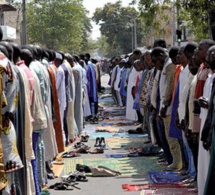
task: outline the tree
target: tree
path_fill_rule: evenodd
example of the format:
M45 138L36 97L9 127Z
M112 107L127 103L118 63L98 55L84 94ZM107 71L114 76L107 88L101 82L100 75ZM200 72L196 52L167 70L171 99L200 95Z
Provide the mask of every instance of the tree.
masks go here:
M87 12L83 6L82 0L38 0L27 4L27 23L29 43L35 44L39 44L51 49L58 50L62 50L66 52L77 53L81 51L84 45L83 43L87 44L87 38L89 33L91 29L90 19L86 16Z
M188 0L176 0L176 5L179 11L179 20L184 20L188 22L188 25L195 36L197 41L198 41L204 38L211 38L215 39L214 27L215 25L215 13L214 15L215 9L215 2L212 0L192 0L194 1ZM214 36L211 36L211 32L212 34Z
M106 37L107 38L105 38L108 44L115 55L119 54L123 54L130 53L132 50L132 36L134 36L133 32L132 34L135 19L137 22L137 41L138 45L141 45L142 41L143 34L142 33L142 26L140 22L138 17L138 13L134 8L129 6L127 7L122 7L121 2L122 1L118 1L115 3L108 3L103 7L105 8L97 8L94 14L93 19L96 23L101 25L100 30L101 30L101 34Z
M163 30L159 28L161 21L165 21L168 23L171 19L168 14L162 14L163 17L157 18L154 16L158 15L168 9L168 7L172 9L175 19L179 25L183 22L182 21L186 23L186 25L189 29L190 33L193 33L195 37L195 41L198 41L204 38L209 38L212 33L213 40L215 37L215 0L178 0L174 1L170 0L139 0L139 9L142 18L145 24L145 29L146 33L151 27L158 35ZM133 0L133 3L136 3L136 0Z

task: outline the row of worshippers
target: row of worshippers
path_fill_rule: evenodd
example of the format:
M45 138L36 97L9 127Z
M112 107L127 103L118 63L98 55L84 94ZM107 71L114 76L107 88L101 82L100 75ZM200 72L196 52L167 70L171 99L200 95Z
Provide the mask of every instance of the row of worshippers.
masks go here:
M142 123L141 128L138 128L131 133L148 133L149 143L155 144L161 147L164 152L160 157L159 163L166 166L165 171L172 171L180 170L180 174L184 175L186 174L190 176L189 182L192 182L192 186L197 187L199 195L215 194L213 185L215 180L215 131L214 127L215 90L215 41L208 39L202 40L199 44L193 43L187 43L187 45L182 47L173 47L168 51L166 48L166 42L162 38L155 41L153 50L147 50L142 55L140 51L135 50L133 54L129 56L128 61L125 66L121 65L123 60L117 62L115 57L112 62L113 66L117 63L117 72L113 68L111 76L115 83L111 83L114 95L119 105L121 106L120 98L126 97L126 105L126 118L133 120L139 120L142 115ZM116 88L114 84L118 87L117 78L120 71L121 83L123 93ZM123 69L132 65L128 72Z
M20 46L14 43L0 42L0 83L1 105L0 125L1 129L0 150L0 192L4 194L12 194L16 193L26 195L34 194L39 195L42 189L46 184L48 178L54 178L54 174L51 168L51 161L60 153L64 151L64 147L68 145L70 141L74 141L81 133L83 128L84 117L96 116L96 112L98 103L97 90L99 83L99 64L95 65L90 60L90 54L73 55L66 53L43 49L39 46L31 45Z

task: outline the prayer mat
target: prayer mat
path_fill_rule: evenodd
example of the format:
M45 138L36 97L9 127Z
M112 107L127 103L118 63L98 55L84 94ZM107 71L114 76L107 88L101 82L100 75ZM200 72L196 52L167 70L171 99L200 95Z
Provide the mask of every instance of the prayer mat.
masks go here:
M96 130L95 126L91 125L86 125L83 131L82 130L82 134L86 133L89 134L94 133Z
M197 194L193 189L183 188L177 189L179 188L172 188L170 189L160 189L150 190L152 189L142 190L140 194L141 195L190 195Z
M178 174L179 173L169 172L149 172L148 175L150 180L154 183L161 183L159 184L166 183L178 183L182 181L183 179L187 178L187 176L183 176Z
M121 118L116 117L112 117L108 119L104 119L104 122L134 122L128 119L124 118L124 116L120 116ZM122 117L123 117L123 118L122 119Z
M119 131L119 128L117 127L110 126L106 126L105 128L101 126L100 126L95 129L97 130L106 130L106 132L111 133L115 133Z
M105 157L108 158L119 158L132 157L140 157L138 153L134 153L130 154L126 153L128 154L105 154Z
M55 176L59 177L61 174L64 168L64 164L60 165L59 163L59 165L53 164L52 169L55 175Z
M65 162L65 166L63 172L64 175L69 174L67 173L76 171L76 164L80 164L94 167L98 167L100 165L107 167L113 170L118 171L122 174L122 176L142 175L147 176L148 171L160 171L162 170L162 166L156 164L156 160L151 158L145 157L144 158L140 157L135 157L137 158L119 158L121 159L113 158L92 158L80 159L74 158L76 159L70 159L66 161Z
M138 124L137 123L133 121L127 120L129 121L123 121L119 120L121 121L114 120L116 121L106 122L106 121L101 123L102 126L108 126L112 125L117 126L130 126Z
M144 139L142 138L130 138L132 139L126 138L121 138L119 139L116 138L112 139L106 139L106 142L109 148L116 149L126 149L135 148L139 148L143 146Z
M147 134L136 134L120 133L115 133L99 132L95 132L97 133L92 133L90 136L91 139L96 139L98 137L104 137L105 139L108 138L143 138L147 137Z
M122 185L122 189L123 189L127 191L140 191L144 189L166 189L175 188L179 189L181 188L185 188L185 186L178 184L170 184L167 183L163 184L124 184Z

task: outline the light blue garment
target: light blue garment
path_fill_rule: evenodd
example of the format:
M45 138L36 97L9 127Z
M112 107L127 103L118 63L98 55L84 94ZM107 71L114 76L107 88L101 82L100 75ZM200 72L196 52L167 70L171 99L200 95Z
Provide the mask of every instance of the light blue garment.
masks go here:
M184 132L182 132L182 137L183 141L185 148L184 146L185 151L185 155L187 155L188 167L188 171L190 175L194 177L196 174L196 172L194 164L193 155L191 150L188 144L187 139L185 136Z
M142 90L143 85L147 75L148 71L148 69L145 70L141 73L138 85L137 91L134 102L133 107L133 109L138 110L140 109L139 100L140 102L140 97Z
M93 89L93 101L96 102L98 101L97 90L97 89L96 74L94 66L92 62L90 60L88 63L88 67L90 68L92 76L92 81L93 87L92 85Z
M121 95L125 97L127 96L127 91L125 89L126 76L127 70L126 68L123 68L121 76L120 92Z

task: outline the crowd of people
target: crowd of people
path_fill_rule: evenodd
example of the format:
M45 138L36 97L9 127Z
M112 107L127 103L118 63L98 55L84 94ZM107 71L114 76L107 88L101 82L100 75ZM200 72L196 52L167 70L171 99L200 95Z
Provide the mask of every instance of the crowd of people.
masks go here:
M215 103L214 98L215 87L214 83L215 79L215 41L207 39L203 40L198 44L193 42L189 43L182 47L172 47L168 50L166 47L166 42L162 39L156 39L152 50L145 50L143 53L139 50L135 50L132 54L121 57L115 57L111 59L112 65L109 83L111 87L113 96L118 106L126 106L126 118L132 120L142 123L136 130L132 130L128 133L148 133L148 141L145 142L157 145L163 149L163 153L159 158L159 163L166 166L165 171L178 171L182 175L189 175L188 181L197 189L199 195L204 195L214 194L215 191L213 186L215 179L215 164L214 160L215 148L214 115L213 117Z
M89 53L77 55L73 55L59 51L48 50L36 45L27 44L22 47L14 43L0 42L0 101L1 106L0 125L1 134L0 145L0 194L22 194L29 195L33 194L40 195L41 190L47 183L47 178L52 179L56 177L51 169L51 162L59 153L63 152L66 146L80 136L86 119L94 123L98 120L96 116L98 111L98 93L101 89L100 74L100 64L95 60L91 61L91 57ZM2 40L2 32L0 29L0 40Z

